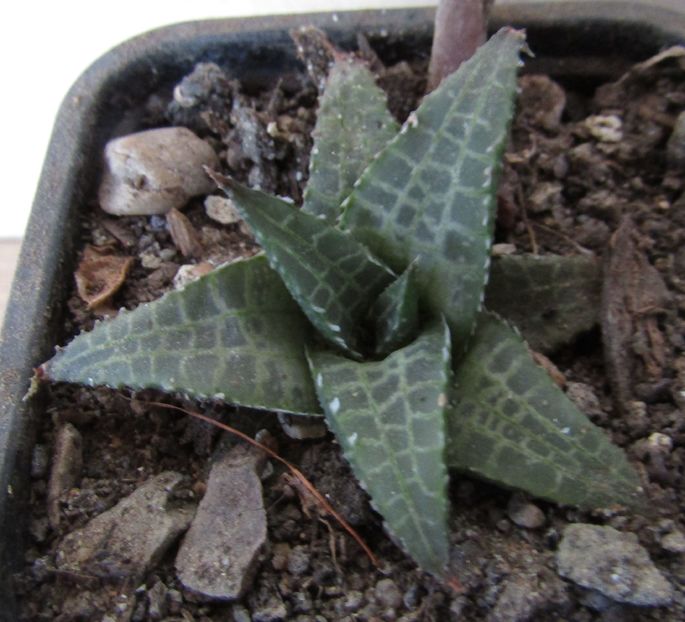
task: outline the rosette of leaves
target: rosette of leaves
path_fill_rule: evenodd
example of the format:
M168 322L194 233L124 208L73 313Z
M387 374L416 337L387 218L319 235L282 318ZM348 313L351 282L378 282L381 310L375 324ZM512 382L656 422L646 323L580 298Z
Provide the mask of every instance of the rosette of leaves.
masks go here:
M443 576L448 560L448 469L455 468L556 502L591 507L633 502L640 484L622 452L567 399L543 370L534 363L522 338L504 320L481 309L490 258L497 174L513 109L523 33L504 28L426 98L399 131L369 70L351 58L341 56L333 66L320 102L308 185L301 209L213 172L213 176L237 206L265 252L257 257L227 265L194 282L80 335L42 367L51 380L134 388L152 387L274 411L324 417L390 533L424 570Z

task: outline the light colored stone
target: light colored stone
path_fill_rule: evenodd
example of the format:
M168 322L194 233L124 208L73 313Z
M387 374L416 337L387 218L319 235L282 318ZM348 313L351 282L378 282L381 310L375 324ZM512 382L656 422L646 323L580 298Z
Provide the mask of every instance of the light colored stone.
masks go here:
M259 473L265 459L264 453L251 447L239 445L227 450L221 447L217 450L207 483L207 489L191 526L182 543L175 562L178 577L186 590L198 599L206 600L229 601L241 598L251 583L261 551L267 539L267 525Z
M495 257L515 254L517 249L515 244L507 243L500 243L498 244L494 244L491 249L491 254Z
M204 165L214 169L219 167L218 157L210 146L186 128L172 127L144 131L112 140L105 146L105 169L99 191L99 201L103 210L113 215L144 215L163 214L174 208L182 208L191 197L211 192L216 186L203 170Z
M241 221L241 217L233 202L228 197L224 197L213 195L209 195L205 200L204 205L207 216L212 219L222 224L233 224Z
M621 118L616 115L592 115L585 120L585 124L591 135L600 142L613 143L619 142L623 139L622 122Z
M382 606L384 607L396 609L402 605L402 595L398 587L394 581L390 579L382 579L376 584L374 592L376 601Z
M674 553L685 553L685 535L679 531L672 531L661 538L661 546L667 551Z
M112 508L94 518L82 528L69 533L59 545L56 556L56 564L60 568L107 578L128 579L133 583L140 582L149 568L161 558L169 547L188 526L194 513L194 507L170 502L173 492L182 480L182 474L168 471L151 478Z
M292 415L285 413L278 413L278 420L284 432L291 438L297 440L323 438L328 432L327 426L321 417L309 417Z
M507 508L507 514L512 522L518 526L529 529L537 529L545 524L545 515L539 507L530 502L522 495L518 493L514 493L510 498Z
M685 170L685 110L678 115L672 134L668 141L666 150L668 163L671 168Z
M174 289L182 289L188 284L209 273L214 269L213 265L207 262L203 262L196 264L188 264L180 266L173 280Z
M568 382L567 387L566 394L581 411L587 415L599 415L603 413L599 399L591 386L585 383L577 382Z
M557 563L559 574L583 587L595 590L616 601L641 606L661 606L671 604L673 597L673 588L655 566L634 534L621 532L611 527L577 523L566 526L557 554Z

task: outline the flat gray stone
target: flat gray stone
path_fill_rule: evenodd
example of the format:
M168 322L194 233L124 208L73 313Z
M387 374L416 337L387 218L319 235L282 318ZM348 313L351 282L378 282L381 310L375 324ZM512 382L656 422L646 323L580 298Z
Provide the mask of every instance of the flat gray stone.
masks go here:
M105 169L99 191L99 202L104 211L114 215L144 215L163 214L174 208L182 208L191 197L211 193L215 188L215 184L206 174L203 167L219 168L219 160L211 146L186 128L174 127L149 130L111 140L105 147Z
M58 567L108 578L131 578L133 583L139 582L148 570L161 558L168 548L189 525L194 512L194 506L170 504L170 497L183 478L179 473L168 471L151 478L112 508L94 518L82 528L69 533L59 545L56 556L56 563Z
M175 561L178 577L186 590L199 600L231 601L241 598L252 581L260 553L267 539L267 521L262 496L262 489L259 471L265 459L262 451L240 445L229 450L219 449L209 475L206 492L200 504L191 526L184 538Z
M670 604L673 597L673 588L655 566L649 557L647 552L639 543L636 534L621 532L611 527L577 523L566 526L557 554L557 564L559 574L583 587L595 590L616 601L641 606L661 606Z

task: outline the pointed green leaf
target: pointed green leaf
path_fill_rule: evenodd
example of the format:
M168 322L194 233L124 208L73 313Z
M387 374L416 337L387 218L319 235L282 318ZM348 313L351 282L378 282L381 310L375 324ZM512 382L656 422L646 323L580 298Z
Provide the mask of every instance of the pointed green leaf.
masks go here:
M374 76L366 67L349 56L338 58L330 70L324 92L320 99L317 121L313 134L314 142L311 154L309 179L304 195L303 211L333 224L339 216L341 203L350 193L355 182L372 159L397 133L399 126L387 109L385 93L375 84Z
M417 289L414 264L410 264L409 268L381 294L370 310L369 315L374 327L375 341L375 354L379 356L385 355L407 344L418 332L419 314Z
M304 345L310 326L276 273L270 269L264 255L221 267L181 290L170 292L155 302L141 306L131 312L122 311L115 319L101 323L90 332L81 334L42 367L45 374L51 380L116 387L151 388L181 392L198 397L214 398L251 407L299 413L320 413L304 354Z
M486 291L485 304L487 308L508 320L519 329L531 347L537 351L550 352L571 341L581 333L590 330L598 323L602 280L600 265L594 257L513 255L494 258Z
M589 421L562 392L543 369L534 363L522 338L502 321L489 314L482 314L468 353L457 369L447 415L449 465L504 485L525 490L533 495L561 503L591 508L602 507L615 503L639 503L639 481L622 450L612 444L604 432Z
M336 436L357 477L370 494L374 504L385 520L387 529L423 569L438 575L443 573L448 557L447 519L448 505L446 493L448 477L444 461L444 413L450 361L450 336L444 322L435 322L413 343L378 362L356 362L328 352L310 352L310 363L316 386L329 426Z
M214 175L215 179L233 200L267 255L270 264L280 275L289 291L312 323L325 338L355 356L359 356L363 344L359 329L370 304L394 278L393 274L376 260L364 247L347 234L277 198L246 187L228 178Z
M432 309L445 315L452 330L453 340L463 342L470 335L480 303L488 268L497 175L513 109L519 53L524 43L523 33L504 28L428 96L403 127L401 133L385 148L365 171L345 204L341 224L383 261L399 274L410 262L418 258L419 283L422 295Z

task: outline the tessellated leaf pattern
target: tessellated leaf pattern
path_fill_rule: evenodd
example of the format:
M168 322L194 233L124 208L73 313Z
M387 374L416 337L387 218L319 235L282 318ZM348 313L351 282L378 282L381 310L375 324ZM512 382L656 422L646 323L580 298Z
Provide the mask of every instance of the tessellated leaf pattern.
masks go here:
M586 508L604 507L610 503L639 504L641 500L638 479L622 451L567 398L543 369L534 363L522 338L503 321L490 314L482 314L468 352L456 371L447 415L448 439L447 461L450 466L508 486L524 490L536 496Z
M524 34L505 27L430 94L410 117L400 132L363 173L345 204L341 224L398 274L416 259L422 300L436 312L446 315L453 339L463 347L471 331L481 302L489 264L497 175L513 109L519 53L524 43Z
M331 224L335 223L340 214L341 203L350 193L355 182L372 159L397 133L399 126L387 109L385 93L375 84L374 74L365 66L348 55L338 59L330 70L325 89L320 99L316 124L313 134L314 141L310 161L310 175L304 194L303 210Z
M450 371L450 334L443 320L429 325L415 341L378 362L356 362L326 351L313 351L309 353L312 376L330 428L335 434L358 479L366 486L376 508L385 519L387 529L424 569L438 575L443 574L448 557L447 518L448 511L447 490L448 477L444 459L446 390Z
M289 412L315 414L320 412L304 353L309 327L305 317L263 255L218 268L206 276L133 311L122 311L115 319L100 323L91 332L80 335L42 367L50 380L116 387L149 388L183 392L192 396L218 399L251 407Z

